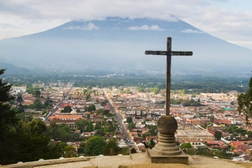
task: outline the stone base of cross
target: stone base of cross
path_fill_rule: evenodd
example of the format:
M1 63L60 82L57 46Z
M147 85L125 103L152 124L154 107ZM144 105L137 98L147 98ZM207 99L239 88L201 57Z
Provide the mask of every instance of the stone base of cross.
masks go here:
M147 149L147 152L150 159L152 163L181 163L188 164L188 156L184 154L178 146L176 146L175 141L175 136L174 136L178 126L177 127L177 122L175 118L170 115L170 89L171 67L171 57L172 55L176 56L180 55L187 56L191 56L193 53L190 51L172 51L171 48L171 37L167 37L167 51L145 51L146 56L147 55L163 55L167 56L166 81L166 115L161 116L161 117L158 121L157 125L158 133L158 142L155 146L155 147L151 149Z
M175 118L170 115L163 115L165 116L161 116L161 117L158 121L157 125L158 133L158 142L153 149L155 151L161 154L168 155L177 155L181 154L181 150L175 143L175 136L174 136L177 129L177 122Z
M164 115L159 118L157 125L158 133L158 143L151 149L147 149L147 153L148 159L151 163L177 163L188 164L189 162L189 158L175 143L175 136L174 136L177 129L177 122L175 118L173 116L169 115Z

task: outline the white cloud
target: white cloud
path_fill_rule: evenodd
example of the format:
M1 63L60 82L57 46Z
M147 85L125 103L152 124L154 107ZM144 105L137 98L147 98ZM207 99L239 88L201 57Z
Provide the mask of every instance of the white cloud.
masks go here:
M161 31L162 29L157 25L147 26L149 25L144 25L140 26L135 26L129 27L126 29L133 30L148 30L157 31Z
M187 33L204 33L202 31L190 29L185 29L180 32Z
M64 29L66 29L77 30L75 29L80 30L97 30L100 28L92 23L88 23L88 25L80 26L71 26L67 28Z
M184 0L125 0L121 1L117 0L76 0L72 1L66 0L55 1L47 0L4 0L0 1L0 24L12 24L15 27L8 29L0 25L0 39L7 37L12 37L41 32L72 20L79 20L90 21L96 19L103 19L110 16L115 18L115 16L125 18L127 17L131 19L138 18L143 18L162 19L172 21L177 18L182 20L205 32L236 44L241 45L245 45L252 49L251 42L252 36L251 32L252 26L252 13L251 8L252 4L252 0L243 0L242 2L234 0L192 0L188 1ZM140 26L135 28L143 29L145 28ZM150 26L146 28L150 30Z

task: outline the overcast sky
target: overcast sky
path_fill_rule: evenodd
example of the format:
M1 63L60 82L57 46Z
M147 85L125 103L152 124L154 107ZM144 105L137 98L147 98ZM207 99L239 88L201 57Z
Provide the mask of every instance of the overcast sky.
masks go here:
M113 16L135 18L141 18L145 17L169 20L171 14L172 15L212 35L238 45L252 49L252 0L0 0L0 39L20 36L34 33L44 31L62 24L71 20L84 20L103 19L108 16Z

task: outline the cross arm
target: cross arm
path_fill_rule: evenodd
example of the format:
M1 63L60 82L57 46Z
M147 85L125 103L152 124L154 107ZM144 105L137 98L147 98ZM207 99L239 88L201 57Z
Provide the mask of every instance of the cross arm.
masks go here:
M166 55L169 53L166 51L152 51L149 50L145 51L145 54L148 55Z
M191 51L169 51L171 52L167 51L154 51L149 50L145 51L145 54L148 55L176 55L174 56L178 55L185 56L189 56L193 55L193 52Z
M189 51L173 51L172 50L171 55L175 55L188 56L192 56L193 54L193 52Z

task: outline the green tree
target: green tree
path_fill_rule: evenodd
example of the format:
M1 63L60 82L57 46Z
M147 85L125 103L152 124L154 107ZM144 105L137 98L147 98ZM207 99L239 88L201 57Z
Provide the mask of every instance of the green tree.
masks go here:
M73 109L69 106L66 106L66 108L65 106L63 110L60 111L63 113L70 113L72 110Z
M64 151L64 153L65 151L64 156L69 158L70 157L75 157L76 155L76 151L74 147L75 146L70 146L72 145L68 146L65 146Z
M119 153L120 149L116 141L117 140L113 138L111 139L107 142L107 143L104 148L104 155L117 155Z
M246 122L247 125L248 123L248 119L252 117L252 78L250 78L249 87L248 91L245 93L241 93L243 94L238 95L238 110L241 115L242 112L245 116Z
M9 133L3 137L8 138L4 145L9 145L7 146L1 146L0 150L1 152L0 163L2 164L6 164L15 163L19 161L23 161L24 162L37 160L41 158L47 159L58 158L58 152L56 147L51 144L50 138L46 133L47 128L45 124L42 120L38 119L33 119L32 121L28 122L21 120L20 120L16 126L11 128L10 133Z
M90 137L87 141L85 147L85 154L89 156L95 156L101 154L103 154L104 147L106 144L106 143L103 138L104 137L96 136L92 136L94 137Z
M48 107L51 106L52 106L53 102L48 96L45 100L44 105Z
M12 86L12 84L8 84L7 82L3 82L3 81L4 80L0 79L0 115L0 136L1 134L5 128L8 129L8 127L14 124L16 124L18 123L18 119L16 117L16 113L14 109L12 109L10 104L8 104L9 101L14 100L14 96L13 98L9 93L10 90ZM2 75L3 74L5 70L3 69L0 70L0 75ZM0 137L2 137L1 135Z
M128 128L130 131L137 126L132 122L128 124Z
M81 140L81 136L79 132L70 132L68 135L68 141L72 142Z
M127 90L126 88L124 92L128 94L132 94L132 93L128 87Z
M108 110L103 110L103 115L108 116L110 111Z
M93 122L91 121L89 121L87 127L86 131L90 132L94 131L94 129Z
M28 107L32 108L36 108L34 109L39 110L46 107L46 106L43 105L39 99L36 99L33 104L32 104Z
M85 152L85 143L81 142L78 149L78 154L84 154Z
M47 128L45 124L42 120L38 119L34 119L30 122L28 122L20 121L18 127L17 126L18 139L19 140L14 143L17 145L16 152L16 157L21 161L26 161L37 160L41 158L46 158L47 153L51 150L50 149L48 145L50 141L50 137L46 134L46 130Z
M38 99L40 98L41 92L38 90L36 90L34 94L35 98Z
M89 101L91 99L91 95L92 91L90 86L88 86L87 89L84 89L83 92L85 96L87 101Z
M90 105L85 107L85 111L93 112L97 109L96 108L94 104L90 104Z
M16 101L18 104L23 102L22 94L18 94L17 99L16 97Z
M89 111L95 111L96 109L96 108L94 104L90 104L89 107Z
M207 123L203 123L202 125L201 123L201 127L205 128L205 130L208 124Z
M157 87L153 87L155 88L150 88L150 90L152 93L153 91L155 95L156 94L160 93L160 89Z
M89 92L85 94L87 102L88 101L91 99L91 96Z
M86 131L87 124L88 126L88 121L86 120L80 120L76 122L75 123L75 124L77 128L77 129L81 130L82 133L85 129Z
M101 106L105 106L108 102L108 100L105 100L99 104L101 104Z
M131 117L127 117L126 122L128 123L132 123L133 121Z
M63 157L65 154L65 147L67 146L66 142L58 142L56 145L57 148L59 153L60 154L58 155Z
M48 134L52 137L51 138L58 140L60 140L66 142L68 141L70 132L71 131L69 127L67 125L63 124L57 125L53 120L50 124L49 128L48 126L48 132L47 130Z
M152 136L156 136L158 132L157 131L157 126L152 126L150 125L146 127L150 130L149 131L150 135Z
M4 164L11 163L15 161L15 155L13 151L15 151L15 147L14 145L17 137L16 136L16 130L15 130L19 120L16 116L16 112L15 110L11 108L11 106L8 102L15 99L9 93L10 90L13 84L9 84L1 79L0 80L0 147L0 164ZM0 75L4 74L5 69L1 69L0 71Z
M222 132L217 130L216 130L214 134L214 136L216 140L220 140L222 136Z
M180 148L182 149L186 148L189 149L187 148L192 148L192 145L189 143L185 143L181 144Z
M137 91L140 92L145 92L144 88L142 87L137 87Z
M28 122L32 121L33 117L31 113L29 112L22 112L24 113L17 114L17 117L21 120Z
M22 104L20 102L17 106L17 111L19 114L24 112L24 108Z

